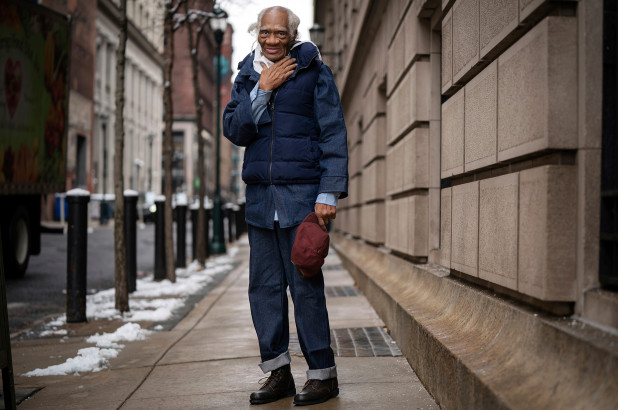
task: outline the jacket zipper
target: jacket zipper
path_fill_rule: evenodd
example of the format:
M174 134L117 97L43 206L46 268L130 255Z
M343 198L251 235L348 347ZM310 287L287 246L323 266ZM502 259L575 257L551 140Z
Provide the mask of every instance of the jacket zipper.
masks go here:
M274 133L274 113L276 96L277 96L279 90L277 89L273 97L273 101L271 105L271 141L270 154L269 175L270 185L272 185L272 173L273 155Z
M272 185L272 172L273 156L274 134L274 121L275 103L276 97L280 88L278 88L275 92L271 106L271 145L270 154L269 173L269 177L270 185ZM317 58L317 53L309 62L308 64L300 68L296 71L298 72L304 69L309 66L314 59Z

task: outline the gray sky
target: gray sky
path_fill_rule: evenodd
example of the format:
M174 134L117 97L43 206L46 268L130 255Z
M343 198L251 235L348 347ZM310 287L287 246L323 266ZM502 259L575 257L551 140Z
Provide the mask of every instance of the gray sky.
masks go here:
M280 1L274 0L222 0L218 3L229 15L228 21L234 27L233 44L232 68L235 75L238 63L251 51L252 45L255 40L247 31L248 26L257 19L257 14L263 9L272 6L283 6L289 8L300 18L299 32L301 40L310 40L309 29L313 23L313 0Z

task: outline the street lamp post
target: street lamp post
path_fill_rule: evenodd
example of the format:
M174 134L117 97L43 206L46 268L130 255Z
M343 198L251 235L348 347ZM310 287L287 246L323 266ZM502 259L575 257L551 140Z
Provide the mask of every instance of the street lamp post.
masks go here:
M227 13L219 8L212 11L214 15L210 20L210 24L215 36L217 56L217 61L215 69L216 73L216 154L215 187L215 193L213 203L213 239L211 243L211 254L220 254L226 252L225 242L223 236L223 222L221 210L220 177L220 127L221 109L220 104L221 72L220 68L221 60L221 45L227 25Z
M106 196L107 169L107 124L108 114L103 113L99 115L102 121L101 127L102 131L103 164L103 168L102 175L103 173L102 196L100 206L100 212L99 219L100 225L106 225L108 221L108 213L106 200L105 196Z

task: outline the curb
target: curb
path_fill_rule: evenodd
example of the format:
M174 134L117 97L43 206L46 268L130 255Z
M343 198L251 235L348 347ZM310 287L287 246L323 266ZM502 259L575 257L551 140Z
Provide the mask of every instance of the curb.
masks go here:
M404 355L427 389L443 408L501 409L506 408L613 408L618 401L618 337L606 334L603 343L599 342L600 331L587 327L572 328L567 325L580 323L571 318L564 320L534 313L531 309L452 278L444 268L410 263L358 241L333 233L333 244L343 263L390 330Z

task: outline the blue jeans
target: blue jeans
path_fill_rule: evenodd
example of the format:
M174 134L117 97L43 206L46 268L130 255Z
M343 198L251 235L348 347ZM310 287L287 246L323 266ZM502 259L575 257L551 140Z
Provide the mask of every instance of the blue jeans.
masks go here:
M336 369L333 351L330 346L330 330L324 290L324 280L322 272L311 278L302 278L291 261L291 251L297 227L281 228L276 221L273 229L265 229L248 225L250 249L250 266L249 299L253 322L258 338L261 356L260 366L265 374L291 362L288 349L289 339L288 300L286 289L289 287L294 306L294 313L300 346L309 367L306 378L323 380L336 377Z

